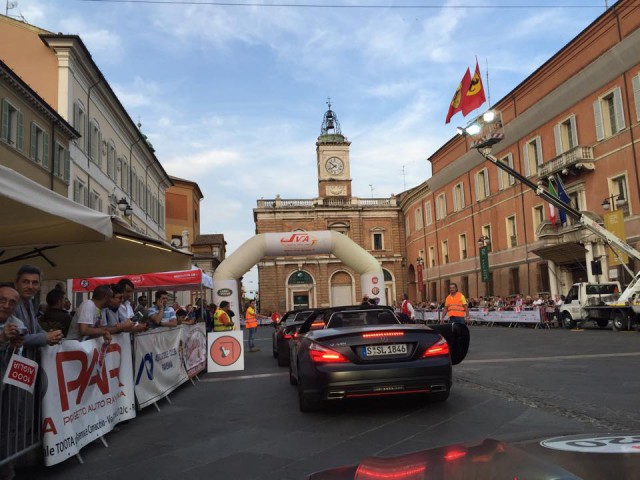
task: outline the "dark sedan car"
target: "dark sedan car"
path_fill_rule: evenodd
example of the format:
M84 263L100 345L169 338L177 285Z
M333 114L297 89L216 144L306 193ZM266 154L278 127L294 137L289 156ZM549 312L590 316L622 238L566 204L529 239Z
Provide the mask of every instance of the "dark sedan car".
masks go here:
M289 345L290 341L297 330L311 314L317 311L317 309L298 309L298 310L287 311L279 323L275 325L275 329L272 335L272 341L273 357L277 358L279 366L288 366L290 357Z
M411 324L401 324L391 308L380 306L331 307L315 313L306 320L292 339L289 371L290 383L298 385L299 402L300 410L304 412L319 409L324 402L363 397L406 394L425 394L427 399L437 402L445 401L449 395L452 379L452 365L461 362L466 355L469 343L469 331L463 323L431 326Z

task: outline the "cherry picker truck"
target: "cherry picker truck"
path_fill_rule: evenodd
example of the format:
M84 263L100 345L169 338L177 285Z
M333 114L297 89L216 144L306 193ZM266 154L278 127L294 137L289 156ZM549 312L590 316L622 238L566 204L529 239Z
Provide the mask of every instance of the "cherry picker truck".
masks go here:
M640 272L634 273L625 263L621 262L633 279L620 294L611 294L617 289L608 289L602 284L577 283L572 286L571 292L575 292L575 299L566 303L560 308L562 325L568 328L573 328L591 320L603 328L611 321L614 330L631 330L640 324ZM491 154L492 147L504 138L504 133L494 131L471 144L481 155L499 168L515 178L535 192L535 194L564 212L578 223L602 239L620 259L617 249L635 260L640 260L640 252L604 228L594 220L551 194L540 185L536 184Z

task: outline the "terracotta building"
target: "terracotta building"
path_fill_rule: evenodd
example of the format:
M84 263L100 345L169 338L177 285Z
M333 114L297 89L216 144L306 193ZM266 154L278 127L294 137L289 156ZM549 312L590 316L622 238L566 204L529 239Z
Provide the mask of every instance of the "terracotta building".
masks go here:
M166 208L166 238L174 247L186 249L191 251L191 245L196 237L200 234L200 202L204 197L197 183L192 181L172 176L170 176L173 186L169 187L165 192Z
M637 248L640 240L640 143L640 5L629 0L622 0L610 8L557 53L492 107L503 127L504 140L493 147L493 155L539 185L547 186L550 177L559 176L573 206L601 222L611 208L622 210L627 241ZM551 293L566 294L572 282L617 279L624 283L630 280L624 269L610 262L601 240L570 219L564 224L551 225L548 205L533 192L486 160L471 146L468 138L457 135L429 157L433 173L432 177L419 186L402 194L399 202L406 219L406 244L411 298L415 300L443 300L450 282L456 282L467 296ZM479 245L489 247L489 279L483 283L480 273ZM422 284L416 281L419 262L425 265ZM602 274L592 269L594 260L600 260ZM635 272L640 266L629 260L629 265Z
M358 198L352 196L349 152L351 144L341 131L337 117L329 104L329 109L325 114L320 136L316 143L316 164L318 175L318 197L305 199L281 199L259 200L253 214L257 233L299 231L332 230L345 234L377 258L383 267L387 303L391 303L402 295L405 282L404 221L395 197L385 198ZM342 305L359 303L361 296L359 275L347 267L332 254L294 257L267 257L258 264L260 288L261 311L283 311L294 308Z

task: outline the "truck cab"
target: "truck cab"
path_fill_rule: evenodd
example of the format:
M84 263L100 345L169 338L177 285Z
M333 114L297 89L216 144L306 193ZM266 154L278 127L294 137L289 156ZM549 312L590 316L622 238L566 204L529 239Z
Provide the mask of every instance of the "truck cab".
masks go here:
M573 284L568 293L560 309L560 316L562 323L565 328L572 329L586 321L593 321L601 328L605 328L610 320L609 315L598 315L598 307L606 306L610 303L614 303L621 291L620 285L617 281L615 282L593 283L581 282Z

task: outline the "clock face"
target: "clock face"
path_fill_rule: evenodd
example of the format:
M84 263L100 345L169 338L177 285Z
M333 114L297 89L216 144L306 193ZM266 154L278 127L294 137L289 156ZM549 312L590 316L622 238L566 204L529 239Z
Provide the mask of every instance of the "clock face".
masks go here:
M344 169L344 163L340 158L336 157L330 157L326 162L325 167L328 172L333 175L338 175L342 173Z

